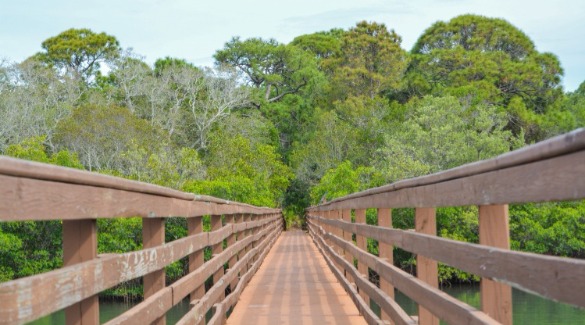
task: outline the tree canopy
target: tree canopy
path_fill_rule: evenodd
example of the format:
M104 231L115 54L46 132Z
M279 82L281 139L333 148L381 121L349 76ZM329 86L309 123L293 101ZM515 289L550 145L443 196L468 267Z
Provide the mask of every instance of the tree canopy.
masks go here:
M121 50L118 40L113 36L103 33L96 33L88 29L72 29L63 32L56 36L49 38L42 43L42 47L44 51L37 54L37 58L56 68L62 73L76 79L81 79L87 82L91 80L98 72L100 68L100 64L110 62L119 56Z
M436 172L497 155L585 125L585 82L574 92L564 93L560 82L563 72L558 58L553 53L541 53L529 36L505 20L474 15L464 15L437 22L424 31L410 53L403 49L400 35L384 23L362 21L347 29L336 28L298 36L287 45L272 39L234 37L215 53L214 68L199 67L185 59L173 57L155 58L153 65L131 50L122 50L115 36L84 29L69 29L43 42L39 53L22 62L0 61L0 154L98 172L251 204L283 208L288 225L301 224L306 206L382 184ZM584 258L585 242L581 233L566 230L582 228L585 206L582 201L510 206L511 241L513 249ZM0 223L0 281L50 270L61 265L60 222ZM100 253L129 251L141 248L139 218L98 220L98 249ZM437 209L438 235L457 240L478 242L477 207L447 207ZM476 281L477 277L441 264L440 281ZM166 219L167 242L186 235L185 218ZM393 227L407 229L413 228L413 209L394 209ZM413 256L397 249L395 260L400 267L411 270L415 266ZM167 267L168 280L176 278L186 267L183 261ZM375 225L377 216L374 210L367 209L367 222ZM129 288L112 288L107 294L128 293ZM377 242L368 241L368 251L377 254Z

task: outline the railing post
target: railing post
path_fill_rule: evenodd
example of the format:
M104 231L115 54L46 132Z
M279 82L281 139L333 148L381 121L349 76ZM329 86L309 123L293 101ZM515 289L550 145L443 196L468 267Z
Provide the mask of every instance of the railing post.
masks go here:
M143 247L144 249L156 247L165 243L165 239L164 218L142 218L143 232ZM146 299L165 287L165 270L163 269L148 274L143 277L144 295L144 299ZM166 324L165 316L162 316L152 324L162 325Z
M481 245L491 246L503 249L509 249L510 245L509 238L508 210L508 205L490 205L479 207L479 240ZM510 286L482 277L480 286L481 294L481 306L483 311L491 317L504 325L512 324L512 291Z
M347 222L351 224L351 210L349 209L345 209L343 210L342 211L342 219ZM344 231L343 234L343 238L346 242L351 243L352 239L353 233L352 233L348 231ZM354 257L353 256L349 250L348 250L346 251L345 252L345 258L352 266ZM349 272L345 272L346 277L350 283L354 281L353 280L350 273Z
M190 236L202 233L203 231L203 226L202 217L190 217L192 218L187 218L188 234ZM202 249L189 255L189 272L193 272L204 264L204 250ZM198 300L204 296L205 292L205 287L206 286L202 285L195 289L190 295L190 301Z
M233 216L233 224L236 225L242 222L243 220L243 215L239 214L237 214ZM236 252L236 253L232 259L231 258L229 263L230 267L231 267L236 264L239 259L240 253L241 252ZM236 231L233 235L233 243L234 245L237 241L241 240L241 233ZM239 277L236 277L232 282L230 285L231 290L233 291L237 285L239 281Z
M355 222L361 224L366 224L366 209L355 209ZM367 241L366 237L356 234L356 242L358 247L363 250L367 252ZM369 282L368 266L362 262L358 259L358 270ZM369 306L370 303L369 298L364 290L359 290L359 293ZM353 265L353 260L352 263Z
M258 215L254 214L250 217L251 222L254 222L259 220ZM251 231L251 235L253 236L257 234L259 231L259 229L257 228L253 228L255 229ZM250 245L251 245L251 249L255 248L257 244L256 241L252 241ZM257 258L258 254L251 259L252 263L256 262L257 260Z
M212 215L211 218L211 231L221 230L222 226L222 216L220 215ZM213 258L216 258L223 250L223 242L221 242L214 245L212 245L212 254ZM219 279L224 275L224 270L222 265L214 274L213 277L213 283L214 285L218 283Z
M424 282L438 289L438 266L436 261L418 254L417 257L417 277ZM435 208L415 208L415 230L421 233L431 235L436 235L436 212ZM419 305L419 325L439 325L439 319L423 307Z
M63 220L63 265L68 266L90 260L97 257L97 221L93 219L88 220ZM99 305L98 296L94 295L65 309L66 325L74 325L99 324ZM105 276L101 274L98 276Z
M225 216L226 225L228 223L232 225L232 233L227 239L227 244L228 248L232 246L236 243L236 232L234 231L234 227L236 223L236 216L238 215L233 214L231 215ZM237 252L235 252L233 256L229 259L228 264L229 268L228 272L232 272L234 270L231 270L236 263L237 261ZM237 282L237 278L239 277L235 276L234 280L230 285L230 290L233 291Z
M249 214L245 214L243 217L243 221L246 223L250 222L251 220L251 215ZM246 229L242 238L246 238L246 237L250 236L252 231L248 229ZM250 250L251 244L247 244L244 250L244 255L246 255ZM246 267L246 271L248 271L249 270L252 263L251 261L248 261Z
M392 228L392 222L391 209L387 208L379 208L377 212L378 220L378 226L388 228ZM393 246L387 243L379 242L379 257L386 260L389 264L393 265ZM394 287L387 280L380 276L380 289L384 291L388 296L394 299ZM387 321L391 320L389 316L382 310L381 314L382 320Z

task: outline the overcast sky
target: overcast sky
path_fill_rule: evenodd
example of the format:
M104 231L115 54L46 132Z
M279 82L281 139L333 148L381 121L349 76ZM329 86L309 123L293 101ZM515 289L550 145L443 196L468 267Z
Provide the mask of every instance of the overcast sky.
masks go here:
M116 37L124 48L131 47L149 63L166 56L181 58L200 66L213 64L212 55L234 36L272 38L284 43L291 41L295 36L335 28L348 28L363 20L385 23L388 28L393 29L403 38L402 47L409 51L419 35L435 21L441 20L445 21L463 13L471 13L503 18L522 30L534 41L539 51L552 52L559 57L565 72L563 83L567 91L575 90L585 78L585 0L442 0L438 1L424 0L383 1L379 0L296 0L292 1L262 0L208 0L204 1L182 0L0 0L0 57L18 62L39 51L42 41L69 28L89 28L96 32L105 32Z

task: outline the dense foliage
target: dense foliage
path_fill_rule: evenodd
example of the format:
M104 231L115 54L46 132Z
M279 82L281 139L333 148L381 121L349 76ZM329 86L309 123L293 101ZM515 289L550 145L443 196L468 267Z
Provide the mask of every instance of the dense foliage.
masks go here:
M398 180L432 173L496 155L585 125L585 82L574 92L564 93L560 83L563 71L555 54L538 52L529 36L504 20L466 14L428 27L410 52L402 48L400 34L379 23L362 21L347 30L337 29L299 36L288 44L257 38L233 38L215 53L216 68L199 68L180 58L160 58L151 67L138 54L122 49L114 36L85 29L70 29L41 43L42 51L19 63L0 62L0 153L15 157L99 172L252 204L284 208L288 226L300 225L306 206ZM585 204L581 202L518 205L510 207L510 224L513 249L580 258L585 257ZM0 281L46 271L61 265L61 222L0 222ZM139 218L99 220L98 252L123 252L141 249L141 222ZM438 209L439 236L474 242L478 241L477 207L455 207ZM167 220L167 241L185 236L185 219L174 218ZM408 229L413 228L413 209L394 210L394 227ZM441 265L441 281L473 281L473 276ZM396 249L396 264L410 271L415 265L412 255ZM186 265L177 263L166 269L170 280L180 276ZM377 224L375 210L367 210L368 223ZM377 242L368 242L370 252L377 254ZM138 282L120 292L134 292Z

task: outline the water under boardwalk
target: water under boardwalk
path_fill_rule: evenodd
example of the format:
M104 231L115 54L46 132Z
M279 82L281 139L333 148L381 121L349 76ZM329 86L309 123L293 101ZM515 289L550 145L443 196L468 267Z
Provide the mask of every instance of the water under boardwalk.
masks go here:
M366 324L356 307L330 270L322 256L308 235L301 231L288 231L282 233L256 274L244 290L232 314L227 320L227 324Z

